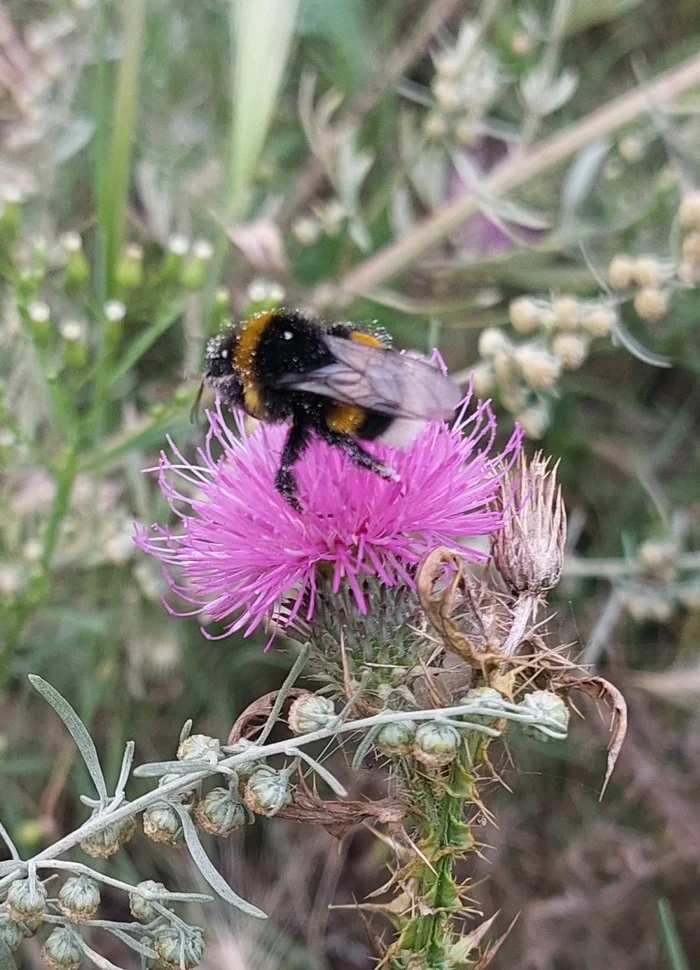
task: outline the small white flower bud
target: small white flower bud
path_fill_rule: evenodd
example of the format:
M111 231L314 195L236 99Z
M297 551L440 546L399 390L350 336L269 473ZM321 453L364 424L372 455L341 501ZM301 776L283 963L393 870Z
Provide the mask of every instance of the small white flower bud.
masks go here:
M180 744L177 750L177 756L178 760L185 761L202 760L213 765L217 764L221 753L221 745L219 740L202 734L195 734L187 737Z
M649 322L656 322L664 317L668 308L668 297L665 292L653 286L645 286L636 294L633 303L636 311L640 318Z
M254 813L268 817L274 816L286 805L291 801L288 776L284 773L267 766L263 766L256 769L247 780L244 787L243 800L246 806Z
M530 389L521 382L515 382L500 387L499 392L500 401L505 410L512 414L518 414L525 409L530 395Z
M562 333L555 336L552 342L552 349L555 355L561 360L563 365L566 370L576 370L581 367L586 359L588 352L588 340L584 336L573 333Z
M679 208L679 220L681 225L685 228L700 229L700 190L694 189L683 195Z
M670 580L675 576L678 549L675 543L668 539L650 539L641 544L638 551L639 562L646 571Z
M619 254L613 258L608 267L608 277L611 287L616 290L621 290L626 289L631 286L634 281L635 261L625 254Z
M120 847L130 840L136 829L136 821L132 818L127 818L120 822L110 824L82 841L79 845L85 853L95 858L108 858L117 852Z
M27 311L30 319L34 324L43 324L48 322L50 318L50 308L44 301L34 301L29 304Z
M74 253L82 250L83 246L82 239L79 233L74 231L67 231L60 236L58 241L61 248L67 253Z
M496 568L514 593L528 593L538 596L556 586L561 575L566 537L566 515L560 489L556 480L556 468L550 470L548 461L538 452L529 463L521 451L516 472L501 479L496 506L503 512L504 526L491 536L491 552Z
M192 250L192 255L198 260L205 262L207 262L211 260L214 254L214 248L211 242L206 239L198 239L193 243Z
M60 891L58 897L59 910L72 922L78 922L91 919L97 911L101 900L99 887L95 881L84 875L68 877Z
M45 962L51 970L76 970L82 962L84 954L77 935L73 930L59 926L52 931L46 940L42 949L42 955Z
M600 306L590 310L584 314L581 320L582 329L592 337L606 337L611 333L617 320L617 314L612 308Z
M556 323L557 327L564 329L572 329L576 328L578 321L578 313L579 305L577 300L570 296L561 296L554 300L552 308L555 315Z
M633 273L635 281L640 287L658 287L662 281L662 274L661 267L657 259L650 257L640 257L635 260Z
M190 242L188 238L181 234L173 234L168 241L168 249L174 256L183 257L188 253L190 248Z
M295 221L292 227L292 231L298 243L303 246L309 246L314 244L320 235L321 229L317 219L309 215L301 217Z
M570 712L563 700L553 692L544 690L537 690L525 695L519 705L523 711L555 722L557 729L564 733L568 730ZM523 725L523 732L529 736L544 741L550 740L549 736L540 731L536 725Z
M312 694L305 694L295 699L290 706L288 718L289 727L294 734L301 735L324 729L336 718L333 701L323 696Z
M412 747L412 753L414 758L427 766L438 767L450 764L455 758L459 749L461 739L458 731L453 726L434 722L424 722L417 727Z
M549 426L550 420L549 412L546 406L542 404L535 404L523 410L516 414L516 420L527 437L533 440L540 440L545 434Z
M163 883L151 880L147 880L138 883L129 894L129 905L130 911L134 918L142 922L147 923L157 918L159 914L157 909L153 906L152 901L145 896L144 892L152 893L165 892L166 888Z
M682 247L683 258L694 266L700 265L700 230L691 231L683 240Z
M535 344L523 344L515 349L514 357L520 368L523 377L529 386L535 390L547 390L554 386L561 373L562 363L558 358L543 348Z
M195 818L200 827L209 834L224 838L228 837L233 831L245 824L246 820L246 814L244 806L237 796L229 789L218 787L211 790L195 808Z
M520 297L511 301L509 305L509 318L512 326L519 333L524 335L532 333L539 326L540 320L540 309L533 299L527 297Z
M494 356L498 353L508 353L512 348L512 344L504 332L498 328L494 327L490 327L483 330L479 336L478 345L478 349L479 355L483 358L490 358Z
M414 722L405 721L387 724L380 729L375 738L375 743L380 752L389 757L405 757L412 751L412 745L416 732L416 726Z
M174 807L166 802L157 802L144 811L142 821L144 833L149 839L158 843L181 847L184 842L184 835L180 819Z
M106 320L113 323L117 323L122 321L126 314L126 308L123 302L116 300L111 300L106 302L103 308L103 312Z
M622 137L619 142L618 149L620 156L627 162L631 164L637 163L643 158L645 145L644 140L638 135L631 134Z
M193 970L200 964L204 951L204 938L201 929L195 926L188 926L186 931L171 925L166 925L156 929L153 934L152 939L153 948L158 955L161 964L168 970Z
M525 57L533 50L533 41L531 35L522 30L513 34L510 43L511 51L518 57Z
M423 121L423 131L427 138L437 140L445 137L447 133L447 124L443 115L438 112L434 111L426 115Z
M483 361L474 366L471 372L471 378L475 395L479 398L487 397L492 391L494 387L494 373L491 365L487 361Z
M440 109L444 112L449 114L458 110L462 104L462 99L458 88L451 78L444 76L437 75L431 85L434 97Z

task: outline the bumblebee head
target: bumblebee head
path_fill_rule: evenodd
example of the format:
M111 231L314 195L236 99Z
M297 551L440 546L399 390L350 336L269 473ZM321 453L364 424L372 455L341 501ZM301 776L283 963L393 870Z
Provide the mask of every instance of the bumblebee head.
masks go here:
M233 356L233 346L231 335L227 334L212 339L207 346L205 369L191 414L192 420L196 420L203 391L205 386L211 386L229 407L241 406L243 402L243 382L234 367Z

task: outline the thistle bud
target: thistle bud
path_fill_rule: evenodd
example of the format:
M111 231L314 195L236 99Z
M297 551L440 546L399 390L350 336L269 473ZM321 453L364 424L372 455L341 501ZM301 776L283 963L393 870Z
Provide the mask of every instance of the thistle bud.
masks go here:
M221 753L221 745L219 740L202 734L194 734L184 739L179 746L177 752L177 758L181 761L204 761L213 766L217 764Z
M204 938L201 928L194 926L188 926L186 932L169 924L155 930L152 939L152 945L162 964L168 970L193 970L200 964L204 951Z
M563 700L553 692L544 690L537 690L525 695L519 706L525 712L556 722L557 728L563 733L567 733L570 713ZM535 724L523 725L523 732L528 736L544 741L550 740L549 736L541 731Z
M679 213L679 220L682 227L695 229L700 229L700 190L694 189L684 194L680 202Z
M247 780L244 787L243 798L244 803L253 813L269 817L274 816L287 804L291 801L291 795L289 789L289 780L287 774L265 765L256 769Z
M437 767L449 764L455 759L461 739L458 731L453 726L434 722L424 722L417 727L412 747L412 754L414 758L427 766Z
M301 735L324 729L336 718L333 701L323 696L311 694L306 694L296 698L290 706L288 718L289 727L294 734Z
M497 353L508 352L512 349L511 343L503 331L495 327L490 327L483 330L479 336L478 345L478 349L479 355L483 358L489 358L495 356Z
M520 297L511 301L509 307L509 317L511 324L516 331L521 334L527 334L531 333L538 327L540 311L535 301L527 297Z
M98 909L101 899L99 887L96 882L84 875L69 877L60 890L58 897L59 910L72 922L78 922L91 919Z
M143 831L148 838L157 843L181 847L184 842L184 835L181 820L175 808L166 802L158 802L145 810L142 817Z
M246 813L243 805L235 793L228 789L219 787L211 790L197 806L195 810L195 818L200 827L209 834L225 838L235 830L246 823Z
M59 926L54 929L46 940L42 949L42 955L46 963L51 970L76 970L82 962L84 954L77 935L74 931L68 928Z
M155 919L160 915L157 909L153 905L151 900L144 895L144 892L151 893L165 892L166 888L164 884L153 880L146 880L137 884L129 894L129 905L130 911L134 918L141 922L148 923Z
M41 922L46 907L47 891L43 884L36 880L23 879L12 881L7 894L6 905L7 914L12 921L29 923L31 925Z
M135 289L143 284L143 249L138 243L130 243L125 247L117 264L115 272L115 279L118 285L126 289Z
M120 847L130 840L136 829L136 821L130 816L120 822L109 824L99 831L85 838L80 844L81 849L93 858L108 858L117 852Z
M543 348L532 344L524 344L516 349L514 356L520 368L524 379L530 387L536 390L548 390L555 384L561 373L562 363L558 358Z
M656 322L662 318L666 314L668 307L668 298L666 293L654 286L644 286L636 295L633 302L635 310L641 319L651 322Z
M385 724L377 733L374 743L381 753L389 757L404 757L411 753L416 732L415 722L407 721Z
M562 362L564 369L569 370L576 370L581 367L586 359L588 352L588 341L583 335L572 333L560 333L552 340L552 349L554 353Z
M626 255L622 254L615 256L610 263L608 269L608 277L611 287L616 290L621 290L626 289L631 286L634 281L635 261Z
M494 688L484 685L470 690L459 700L459 704L477 704L484 707L495 709L493 716L470 714L462 715L467 722L489 726L498 720L503 709L503 696Z
M491 551L496 568L514 593L527 593L538 596L556 586L561 575L566 537L566 515L560 489L556 480L556 467L550 470L549 461L538 452L529 463L521 451L515 481L512 475L504 476L501 480L497 503L504 520L503 528L491 536Z
M25 935L20 924L10 920L0 919L0 940L8 946L11 951L16 951L24 939Z

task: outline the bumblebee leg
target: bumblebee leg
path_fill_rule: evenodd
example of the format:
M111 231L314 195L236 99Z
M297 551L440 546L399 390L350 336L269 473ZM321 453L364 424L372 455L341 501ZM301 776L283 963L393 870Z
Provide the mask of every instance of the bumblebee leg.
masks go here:
M354 437L325 429L322 433L324 439L330 444L343 449L357 466L371 471L383 478L391 480L398 481L400 476L364 449Z
M291 467L302 455L308 443L309 437L308 428L295 422L290 430L281 455L281 462L275 478L275 486L292 507L298 511L302 511L302 507L297 497L298 484Z

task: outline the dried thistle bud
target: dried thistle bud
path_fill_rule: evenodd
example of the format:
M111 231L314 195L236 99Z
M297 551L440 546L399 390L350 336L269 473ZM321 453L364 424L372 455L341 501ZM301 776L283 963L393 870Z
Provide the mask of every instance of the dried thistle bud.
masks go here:
M515 349L514 357L520 367L524 379L530 387L536 390L548 390L555 384L561 373L562 365L561 361L545 349L534 344L524 344Z
M301 735L324 729L336 718L333 701L328 698L313 694L306 694L296 698L290 706L288 718L289 727L294 734Z
M548 460L539 451L529 463L521 451L515 478L511 475L502 479L497 503L504 517L504 527L491 537L491 551L496 568L514 593L526 593L539 596L556 586L561 575L566 537L566 515L560 489L556 480L556 468L550 469Z
M144 892L152 893L165 892L166 888L163 883L152 880L147 880L139 882L129 894L129 905L130 911L134 918L141 922L148 923L155 919L160 915L157 909L153 906L152 901L145 896Z
M229 789L218 787L211 790L197 806L195 810L195 818L200 827L209 834L225 838L229 836L233 831L245 824L246 820L245 808L236 794Z
M561 333L554 337L552 344L552 349L554 353L561 361L566 370L575 370L581 367L586 359L588 352L588 341L585 336L573 333Z
M414 758L427 766L437 767L449 764L454 760L459 749L461 739L458 731L453 726L434 722L426 722L419 725L416 731L412 747L412 753Z
M524 696L519 706L524 711L556 722L558 729L564 733L568 730L570 712L563 700L556 694L550 691L542 690L536 690ZM541 731L535 724L523 725L523 731L526 735L544 741L550 740L549 736Z
M644 286L636 295L633 302L636 311L640 318L651 322L655 322L661 319L666 314L668 307L668 297L666 293L654 286Z
M503 709L503 696L494 688L485 685L471 689L463 697L459 699L459 704L470 704L477 703L481 706L495 708L493 716L465 714L463 717L467 722L489 726L498 720Z
M69 877L66 881L59 892L58 899L59 910L72 922L78 922L91 919L98 909L101 899L99 887L95 881L84 875Z
M635 261L627 255L619 254L612 259L608 267L608 277L611 287L616 290L626 289L631 286L634 281Z
M42 955L46 964L53 970L75 970L82 962L84 954L77 935L74 931L68 928L59 926L54 929L46 940L42 949Z
M8 946L11 951L15 951L24 940L25 935L20 924L9 920L2 919L0 922L0 940Z
M133 817L129 817L120 822L109 824L99 831L89 836L81 842L80 846L84 852L94 858L108 858L117 852L120 847L130 840L136 829L136 823Z
M36 880L22 879L11 882L6 899L6 911L10 919L17 922L27 922L32 924L41 920L46 909L47 891L43 884Z
M614 310L608 307L601 306L590 310L582 316L581 323L582 329L592 337L604 337L609 335L613 329L617 320L617 316Z
M509 305L509 315L510 323L517 332L524 335L532 333L538 327L540 320L540 311L535 301L528 297L520 297L511 301Z
M204 938L201 928L194 926L188 926L186 932L169 924L155 930L152 939L152 945L159 957L162 964L169 970L193 970L200 964L204 951Z
M154 842L181 847L184 842L184 835L182 825L178 814L174 807L166 802L157 802L144 811L142 819L143 829L146 836Z
M219 740L202 734L195 734L184 739L179 746L177 752L177 759L183 761L205 761L213 766L217 764L221 751L221 745Z
M681 226L696 229L700 229L700 190L694 189L683 195L679 208L679 219Z
M413 742L416 732L416 726L414 722L404 721L384 725L375 736L375 744L381 753L389 757L403 757L411 753Z
M291 801L291 795L289 789L289 780L286 774L268 766L264 766L256 769L247 780L244 787L243 800L246 806L254 813L268 817L274 816L287 804Z

